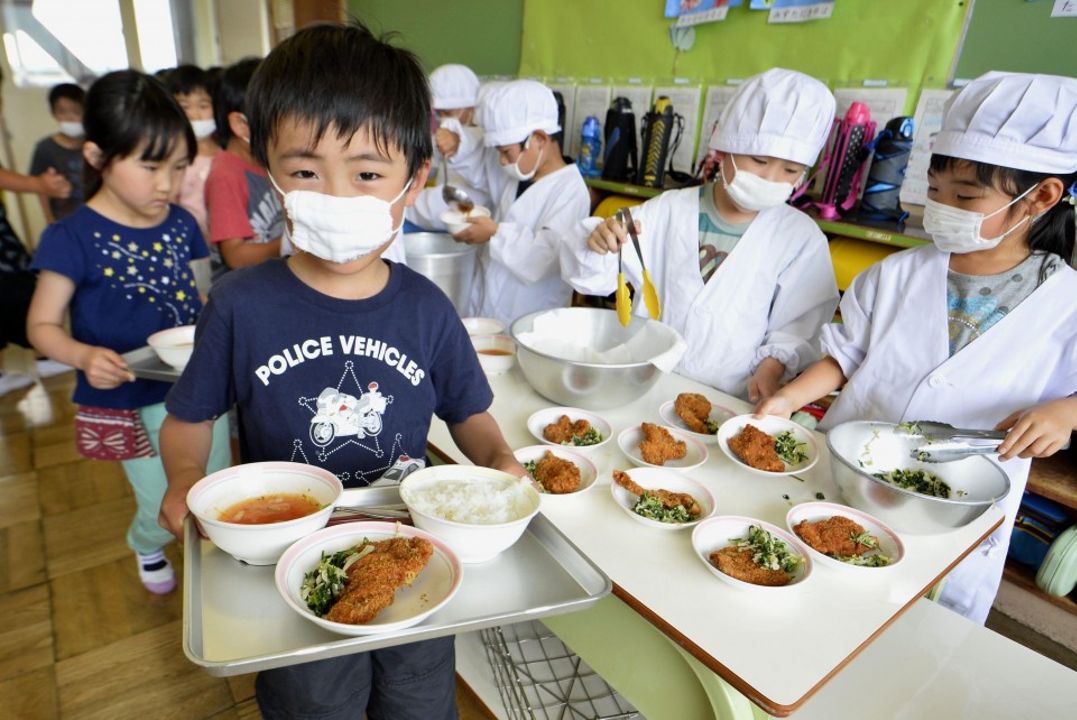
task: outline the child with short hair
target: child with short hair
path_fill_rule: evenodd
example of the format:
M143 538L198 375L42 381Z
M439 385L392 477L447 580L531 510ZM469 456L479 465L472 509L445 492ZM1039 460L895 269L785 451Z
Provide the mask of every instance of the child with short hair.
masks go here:
M247 87L261 61L255 58L248 58L226 68L219 77L213 100L217 139L223 151L215 156L205 184L205 199L209 229L209 240L219 257L215 257L215 277L219 277L225 270L251 266L281 255L281 240L284 230L283 210L269 182L265 169L258 165L251 153L250 128L246 112Z
M73 214L46 229L31 266L40 273L27 320L27 336L40 353L79 369L74 401L80 406L75 423L77 448L86 457L120 461L135 494L137 510L126 536L129 547L137 554L139 578L150 592L161 594L174 590L177 578L162 549L174 538L156 522L167 481L159 456L158 432L165 415L163 403L169 384L135 379L121 355L145 345L148 336L160 330L193 323L202 307L189 262L208 254L192 215L169 202L195 150L194 136L182 111L160 81L131 70L107 74L95 82L87 96L85 122L87 138L84 148L88 201ZM231 463L226 421L209 428L208 466L219 469ZM63 323L70 310L70 334Z
M188 117L197 142L197 152L186 172L177 197L177 204L186 209L195 217L203 236L208 235L207 211L205 201L205 186L214 158L221 150L215 138L216 124L214 118L213 98L210 89L211 82L207 73L195 65L185 64L169 70L165 77L164 82Z
M63 83L53 87L48 94L50 111L58 125L58 131L39 141L34 149L29 168L29 175L40 175L52 168L61 173L70 182L71 192L65 197L57 197L42 193L38 197L48 225L72 214L84 201L81 187L83 130L82 119L84 108L85 92L80 86L70 83Z
M315 25L301 30L274 49L253 78L247 103L252 151L283 196L295 255L231 273L215 286L198 328L194 354L167 401L169 415L162 434L170 487L162 508L161 522L178 535L187 514L186 491L205 474L210 421L237 406L243 462L279 460L310 463L334 472L348 488L370 485L392 468L425 456L428 430L433 414L446 422L458 447L473 463L525 476L488 411L493 397L468 336L447 297L422 275L381 258L403 224L404 211L425 183L432 151L426 78L415 56L381 41L360 25ZM407 718L455 718L453 639L448 637L261 672L255 685L260 709L266 720L304 716ZM325 423L324 412L342 421Z
M999 449L1011 490L1000 503L1006 514L1004 526L949 573L939 602L981 624L985 621L1000 583L1008 544L1033 457L1051 456L1067 443L1077 426L1077 275L1069 264L1074 254L1077 169L1077 78L992 72L969 83L950 100L932 148L924 222L933 244L893 254L858 275L840 302L841 323L824 327L821 344L827 356L756 408L757 413L788 416L804 404L844 387L820 424L825 430L854 419L893 422L933 420L964 428L1009 430Z

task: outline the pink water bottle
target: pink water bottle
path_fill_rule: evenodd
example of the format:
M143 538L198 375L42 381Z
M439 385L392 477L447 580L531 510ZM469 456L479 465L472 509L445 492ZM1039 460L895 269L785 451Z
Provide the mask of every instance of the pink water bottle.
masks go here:
M872 121L868 107L860 102L854 102L840 121L836 120L821 167L825 167L826 172L822 195L815 204L822 219L833 220L852 209L858 198L864 177L865 163L870 154L869 147L875 133L876 123Z

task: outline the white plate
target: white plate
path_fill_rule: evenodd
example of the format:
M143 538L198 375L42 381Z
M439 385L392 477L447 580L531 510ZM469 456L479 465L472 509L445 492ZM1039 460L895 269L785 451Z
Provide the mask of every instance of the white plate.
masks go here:
M370 635L397 631L419 623L445 605L459 589L463 571L460 562L449 547L429 533L413 527L385 522L352 522L325 528L296 542L280 557L275 572L276 587L286 604L304 618L330 631L349 636ZM380 540L398 535L428 539L435 548L427 565L412 584L397 590L394 603L380 612L372 622L359 625L331 622L312 613L300 597L300 589L304 575L318 564L322 551L332 553L358 544L363 539Z
M468 317L461 320L469 336L496 335L504 334L505 330L505 324L495 318L477 317Z
M675 410L675 400L671 400L662 404L659 409L659 415L665 424L680 429L706 444L717 444L717 434L699 433L689 430L685 423L677 414ZM712 408L708 418L720 425L737 414L733 411L717 403L714 398L704 395L711 402Z
M672 435L674 439L684 441L688 447L685 457L680 459L667 461L663 466L645 462L640 454L639 445L643 438L641 426L636 425L621 432L618 438L618 444L623 453L636 465L642 467L659 468L681 470L689 470L700 466L708 459L708 452L704 444L693 437L694 433L662 425Z
M548 451L557 457L573 463L580 470L580 488L574 492L557 494L544 492L541 493L543 502L551 501L560 502L564 498L582 493L594 486L598 473L597 468L593 462L573 449L561 446L541 445L534 445L518 449L514 453L516 460L522 464L526 462L537 461Z
M527 421L528 431L541 443L556 447L569 447L575 451L587 453L606 444L612 437L612 426L607 420L595 414L585 410L569 407L552 407L537 411L530 416ZM557 421L561 415L567 415L572 422L582 419L586 419L596 428L603 438L602 442L587 446L564 446L546 440L543 435L543 429L548 425Z
M815 465L819 458L818 446L812 433L797 423L775 416L768 415L760 420L749 413L729 419L720 427L717 436L718 445L727 456L742 467L754 473L766 476L783 476L807 471ZM757 469L743 462L729 447L729 440L736 435L749 423L760 430L773 436L787 430L792 432L797 440L806 444L807 460L795 465L785 464L785 471L775 472Z
M867 513L843 505L827 502L814 501L798 504L789 510L786 517L786 524L790 532L796 535L794 527L804 520L811 522L828 519L834 516L842 516L857 522L869 533L879 539L880 553L891 557L891 564L880 568L855 565L838 560L817 551L806 542L802 541L813 558L822 564L844 571L859 573L866 571L885 571L899 564L905 555L904 545L898 534L885 524Z
M798 586L810 576L812 569L812 560L807 547L792 534L769 523L748 517L727 515L709 518L697 525L692 534L692 544L697 556L711 573L735 588L753 590L778 591ZM783 541L797 553L803 557L803 561L793 573L791 582L784 586L771 586L757 585L739 580L719 570L709 559L711 553L730 545L732 539L746 537L750 525L757 525Z
M701 505L702 513L699 519L684 523L665 523L641 516L632 510L639 496L630 492L611 479L611 495L619 507L633 519L645 525L664 530L679 530L695 526L715 512L716 502L711 492L702 484L675 471L663 468L640 468L628 472L629 476L644 489L664 489L672 492L689 493Z

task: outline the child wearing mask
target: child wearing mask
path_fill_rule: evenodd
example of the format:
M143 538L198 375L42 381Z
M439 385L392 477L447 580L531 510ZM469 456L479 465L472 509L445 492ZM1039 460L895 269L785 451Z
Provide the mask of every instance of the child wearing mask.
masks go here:
M198 327L193 356L168 399L163 454L171 485L162 507L161 523L179 535L187 512L186 491L205 474L211 422L236 404L244 462L285 460L315 464L337 474L348 488L376 482L402 454L423 459L432 415L445 420L458 447L473 463L525 476L488 411L493 397L466 331L447 297L422 275L382 258L403 223L404 208L412 203L425 182L432 152L429 97L424 73L414 55L383 42L362 26L316 25L302 29L274 48L252 80L247 105L252 151L282 195L295 255L231 273L215 286ZM261 672L255 686L263 718L325 717L455 719L453 638L446 637ZM342 395L380 408L377 432L363 437L319 437L311 428L321 397L347 401ZM294 346L304 348L299 364L281 366L278 354Z
M826 85L802 73L774 68L745 81L723 111L709 145L721 155L718 179L701 187L666 192L631 210L648 268L661 299L662 320L682 334L689 346L676 372L730 394L754 400L768 396L819 356L817 338L821 326L832 318L839 297L826 239L812 219L786 203L827 141L836 104ZM628 239L626 228L615 218L587 220L563 248L564 279L581 293L605 296L617 289L617 252ZM635 252L623 252L625 278L637 289L642 288L642 272ZM645 305L637 300L634 313L647 316Z
M83 203L82 184L82 148L84 136L82 121L84 107L85 91L77 85L70 83L63 83L53 87L47 96L51 113L58 125L58 131L39 141L33 151L28 174L37 176L52 170L63 175L71 187L70 194L60 197L43 193L39 195L42 209L48 224L69 216Z
M1069 441L1077 423L1077 273L1069 265L1074 252L1077 151L1077 78L991 72L966 85L951 100L933 145L924 225L934 243L890 256L859 274L841 300L842 323L823 328L822 347L827 356L807 369L803 375L757 407L757 413L788 416L803 404L843 387L820 426L827 429L851 420L907 421L938 420L958 427L1009 430L998 455L1010 481L1010 494L1000 503L1006 514L1003 527L949 573L939 602L983 624L999 587L1010 536L1032 458L1052 455Z
M188 117L197 142L197 153L186 171L177 199L177 204L186 209L194 216L204 236L208 235L207 214L205 200L205 186L214 158L221 150L215 138L216 124L214 118L213 101L208 73L196 66L187 64L172 69L165 74L164 82Z

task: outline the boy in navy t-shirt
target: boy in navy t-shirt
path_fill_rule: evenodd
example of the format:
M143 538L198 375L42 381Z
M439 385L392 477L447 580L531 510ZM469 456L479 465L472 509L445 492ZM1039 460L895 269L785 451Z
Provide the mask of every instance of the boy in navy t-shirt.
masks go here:
M262 64L249 86L248 105L252 151L282 195L295 255L231 273L215 286L199 322L194 355L166 402L170 414L162 430L162 455L171 483L160 512L162 524L179 535L186 512L185 492L204 475L211 420L237 405L243 461L290 460L318 465L336 473L348 487L370 484L395 465L423 457L432 414L447 422L456 445L476 464L525 475L487 410L493 398L469 339L449 300L431 282L406 268L380 259L403 222L404 211L425 184L432 152L429 130L430 103L424 74L415 56L380 41L362 26L323 25L306 28L280 44ZM255 688L263 717L358 717L366 707L369 718L455 719L453 641L450 637L262 672Z

